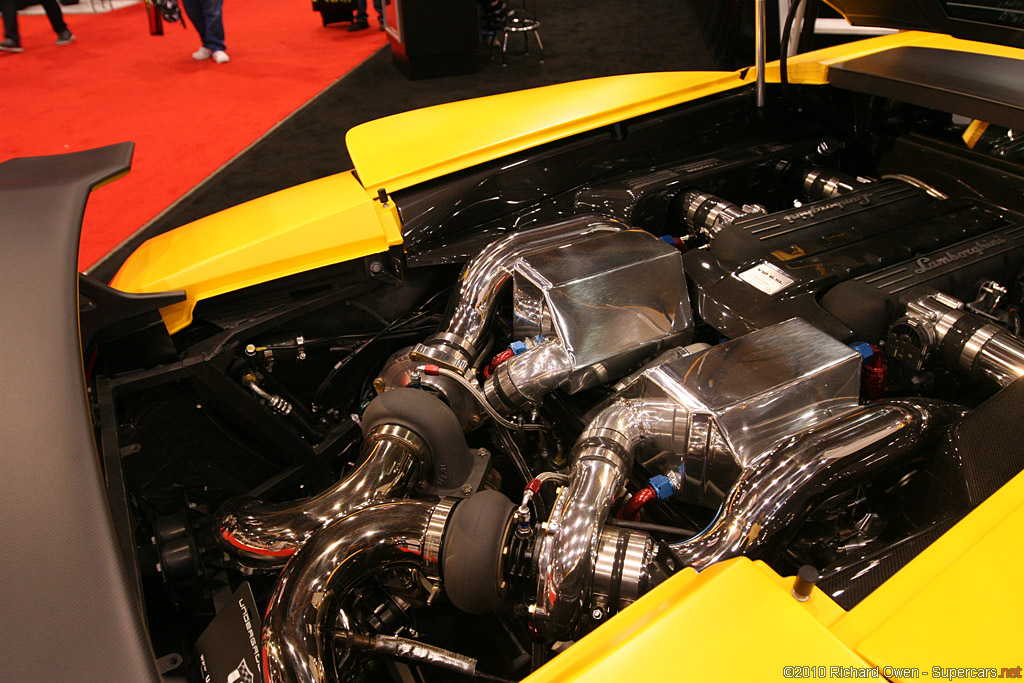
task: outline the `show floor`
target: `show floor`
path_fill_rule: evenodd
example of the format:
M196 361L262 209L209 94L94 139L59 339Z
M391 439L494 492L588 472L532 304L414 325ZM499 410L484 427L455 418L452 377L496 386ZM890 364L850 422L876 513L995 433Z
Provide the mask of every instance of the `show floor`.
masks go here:
M666 3L655 0L560 0L537 2L546 59L541 64L535 51L525 56L521 41L511 42L508 66L501 66L500 49L479 52L479 71L468 75L410 81L397 69L386 46L281 123L163 213L92 270L99 277L111 277L128 253L145 239L227 207L296 184L346 170L352 166L343 141L347 131L358 124L395 113L446 102L588 78L646 71L713 70L715 65L688 3Z

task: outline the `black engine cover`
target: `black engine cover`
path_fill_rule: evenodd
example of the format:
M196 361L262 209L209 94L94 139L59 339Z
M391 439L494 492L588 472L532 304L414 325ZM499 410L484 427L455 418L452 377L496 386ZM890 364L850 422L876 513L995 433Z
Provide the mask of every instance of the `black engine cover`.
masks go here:
M731 338L798 316L840 340L878 341L901 309L900 300L911 289L923 284L971 301L979 274L1008 283L1022 260L1018 242L1024 229L1017 216L970 199L937 199L918 188L899 181L885 181L842 196L767 215L742 219L722 230L708 248L688 252L683 260L694 291L694 301L702 319Z

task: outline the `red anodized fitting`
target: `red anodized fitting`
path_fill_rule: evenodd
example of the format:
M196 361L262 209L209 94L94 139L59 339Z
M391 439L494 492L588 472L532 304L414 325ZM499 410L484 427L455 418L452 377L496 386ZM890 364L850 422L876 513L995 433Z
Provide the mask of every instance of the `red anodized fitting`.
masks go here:
M515 355L514 351L510 348L506 348L495 356L485 368L483 372L485 378L488 378L492 375L499 365Z
M652 486L648 485L643 488L633 495L630 499L618 512L617 518L621 520L635 521L639 521L641 508L648 503L657 499L657 494Z
M864 393L868 400L877 400L883 396L887 377L888 366L885 362L884 355L881 349L877 345L871 345L874 354L863 367L863 373L862 378Z

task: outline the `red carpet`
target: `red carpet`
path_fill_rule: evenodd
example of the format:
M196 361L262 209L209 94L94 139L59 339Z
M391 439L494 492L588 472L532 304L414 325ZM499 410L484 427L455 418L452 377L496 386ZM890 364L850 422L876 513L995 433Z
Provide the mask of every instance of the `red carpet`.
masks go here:
M64 17L78 41L66 47L53 46L55 36L44 16L20 16L21 41L25 51L19 54L0 53L0 96L4 110L0 127L0 159L75 151L127 140L137 143L132 171L128 176L94 192L86 210L80 266L88 266L292 112L387 42L371 18L372 29L349 34L344 23L324 28L308 0L224 0L227 51L232 61L224 65L191 60L190 54L200 45L193 27L183 30L180 24L164 24L164 36L150 36L143 4L104 14L68 15Z

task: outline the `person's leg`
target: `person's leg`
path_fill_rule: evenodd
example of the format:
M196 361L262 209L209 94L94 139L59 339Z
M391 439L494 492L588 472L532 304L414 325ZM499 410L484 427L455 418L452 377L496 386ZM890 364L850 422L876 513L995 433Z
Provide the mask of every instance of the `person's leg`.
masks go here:
M367 23L368 17L366 0L356 0L356 8L354 22L356 24L363 23Z
M16 0L0 0L0 12L3 16L4 32L4 37L17 43L19 42L17 11Z
M384 23L385 23L383 9L383 0L373 0L373 6L376 12L378 21L380 25L383 31Z
M202 47L206 47L206 38L205 19L201 0L180 0L181 4L184 9L186 14L199 35Z
M204 46L215 52L220 51L226 51L225 42L225 36L222 13L223 0L201 0L202 8L205 21L205 27Z
M54 32L60 35L68 29L64 21L63 15L57 0L42 0L41 3L45 11Z

